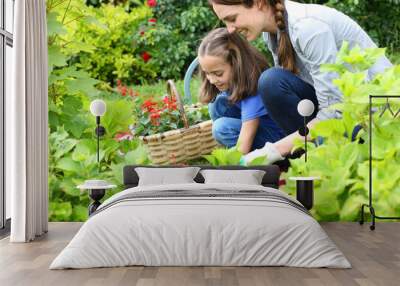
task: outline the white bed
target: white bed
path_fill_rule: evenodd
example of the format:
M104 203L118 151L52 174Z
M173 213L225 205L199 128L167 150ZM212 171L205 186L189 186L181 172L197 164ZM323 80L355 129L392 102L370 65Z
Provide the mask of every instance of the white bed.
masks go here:
M297 201L276 189L262 186L238 184L207 184L189 183L183 184L148 186L140 186L128 189L115 195L102 204L98 210L81 228L73 239L51 264L50 269L107 267L135 265L156 266L277 266L351 268L349 262L320 226Z

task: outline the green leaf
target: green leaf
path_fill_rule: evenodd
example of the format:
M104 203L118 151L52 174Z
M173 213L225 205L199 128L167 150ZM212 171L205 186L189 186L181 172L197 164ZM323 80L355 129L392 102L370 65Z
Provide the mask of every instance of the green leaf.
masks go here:
M80 170L81 169L79 163L75 161L71 158L70 157L66 157L59 160L56 166L57 168L62 170L65 171L76 172L77 174Z
M69 221L72 211L71 203L69 202L50 202L49 205L49 215L50 221Z
M324 220L330 221L331 220L336 220L339 216L339 212L340 208L338 200L335 193L330 190L329 188L325 187L326 182L322 182L321 185L320 191L316 192L314 197L315 201L315 206L316 210L320 217Z
M61 52L59 47L55 46L50 46L48 49L48 62L49 72L48 70L49 76L53 69L55 67L61 67L67 65L67 57L63 54Z
M216 158L214 157L216 156L210 155L203 155L202 157L208 161L212 166L218 166L218 162Z
M99 91L95 88L96 83L97 84L101 82L97 80L90 78L83 79L79 78L75 78L77 79L71 79L66 81L65 84L68 94L72 95L75 94L83 93L90 97L94 97L98 95Z
M359 219L361 205L367 203L367 199L364 197L360 195L353 195L348 198L345 202L341 210L340 211L340 220L343 221L354 221L358 219Z
M81 162L91 160L93 160L95 155L97 151L96 144L95 140L85 139L79 141L75 148L73 153L72 154L72 158L74 161Z
M69 195L73 197L79 197L81 192L80 189L77 188L77 184L75 183L73 179L69 178L64 178L64 180L60 183L60 187L62 191Z
M227 155L228 150L223 148L219 149L216 149L212 151L212 154L216 159L218 163L218 165L226 165L228 164Z
M227 159L227 164L230 165L239 165L241 159L243 155L238 149L237 147L233 147L229 149L228 150L226 155Z
M62 23L57 20L57 18L59 15L58 13L54 12L49 12L47 15L47 30L48 36L61 35L65 35L67 32Z
M357 159L359 155L359 150L357 141L352 143L349 143L343 146L339 159L340 161L345 163L344 166L345 169L348 170L355 164Z
M53 156L57 159L61 158L63 156L68 153L74 148L77 143L77 140L71 138L63 140L57 143L56 151Z
M83 222L87 220L88 216L88 209L86 206L78 205L74 205L72 211L72 220L74 221L78 221Z
M266 156L260 156L262 157L258 157L254 159L249 163L247 164L250 166L265 165L266 165L267 160Z

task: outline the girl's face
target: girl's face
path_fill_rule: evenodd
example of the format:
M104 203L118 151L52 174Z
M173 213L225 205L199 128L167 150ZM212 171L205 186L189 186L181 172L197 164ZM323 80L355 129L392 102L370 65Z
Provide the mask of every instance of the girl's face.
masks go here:
M212 4L213 9L219 19L223 21L230 33L237 32L241 34L249 41L257 39L262 32L267 32L276 33L277 29L274 17L273 10L262 1L255 1L255 4L249 8L243 5L232 5Z
M229 89L232 75L232 68L230 64L220 57L206 55L199 57L199 61L200 65L206 76L208 81L213 85L220 91L224 91Z

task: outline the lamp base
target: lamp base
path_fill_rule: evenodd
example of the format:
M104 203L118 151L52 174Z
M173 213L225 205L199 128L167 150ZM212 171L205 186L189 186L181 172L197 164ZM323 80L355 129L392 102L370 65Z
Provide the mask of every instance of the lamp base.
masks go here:
M88 209L88 212L89 216L97 210L97 209L101 204L100 200L104 197L106 189L90 189L89 192L89 197L94 201L89 205Z
M311 180L297 180L296 183L296 199L303 204L304 207L308 210L310 210L313 206L313 196L314 198L313 181Z

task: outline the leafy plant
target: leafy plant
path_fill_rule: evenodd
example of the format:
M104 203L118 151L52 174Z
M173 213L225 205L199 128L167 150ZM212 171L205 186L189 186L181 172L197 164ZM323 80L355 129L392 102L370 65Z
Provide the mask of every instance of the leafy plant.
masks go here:
M213 150L211 154L207 155L203 155L202 157L206 159L210 164L214 166L233 165L241 165L241 159L243 155L240 151L239 151L237 146L229 148L217 148ZM261 156L256 158L249 163L248 166L263 165L265 164L266 158L265 156Z
M147 152L138 140L129 137L121 138L120 133L128 130L128 126L133 123L132 118L132 102L124 98L116 97L111 93L104 91L106 85L103 81L91 77L76 60L76 55L84 51L89 52L91 47L76 39L66 40L67 30L66 26L72 25L74 21L79 20L82 25L90 25L97 22L90 15L89 9L80 1L75 0L57 1L49 0L47 4L49 67L49 178L49 220L54 221L84 221L87 217L87 208L89 201L86 193L82 193L75 187L90 178L102 178L119 185L122 181L122 169L124 165L136 163L148 163ZM100 158L101 164L97 164L96 151L96 143L94 133L95 119L89 112L89 103L95 97L102 97L107 103L108 110L102 118L102 125L106 127L107 133L101 141L100 150ZM121 187L107 194L108 196L121 189Z
M196 57L197 47L202 37L218 23L218 19L215 17L206 0L194 1L162 0L158 0L156 4L152 9L153 13L152 17L143 21L139 32L134 37L135 41L141 50L146 53L149 58L149 62L157 72L159 78L166 79L177 79L181 78L192 60Z
M367 132L368 131L369 95L400 94L400 66L395 66L378 75L372 81L367 81L366 70L380 57L384 54L384 49L371 49L361 50L358 46L351 50L346 42L342 47L338 55L336 64L323 66L324 71L335 72L340 76L334 82L343 95L343 103L331 107L342 112L342 119L335 119L319 122L311 131L311 137L323 136L324 140L323 146L316 147L310 144L307 163L301 158L289 161L292 165L285 177L296 176L318 176L322 179L316 182L315 193L315 206L312 211L316 218L320 220L357 220L362 202L366 204L369 185L368 160L369 156ZM377 110L373 116L373 175L374 204L381 213L392 216L400 214L400 189L399 184L400 175L397 167L400 162L398 132L400 125L399 120L394 120L389 111L382 114L382 102L375 102ZM356 141L352 141L349 135L357 124L361 125L363 129L358 135ZM391 104L394 110L400 109L400 102L394 100ZM292 192L295 188L292 182L288 180L288 192ZM301 146L300 142L295 146Z
M144 97L130 87L126 86L119 80L117 82L117 93L124 97L128 96L132 100L133 108L133 116L134 123L132 127L133 131L132 133L137 136L145 136L176 129L184 127L184 124L179 111L178 112L177 100L174 96L164 95L161 100L155 99L152 97ZM205 106L200 104L196 105L195 104L190 106L184 106L185 113L189 125L193 125L206 120L210 119L207 106Z
M136 110L134 112L136 120L134 125L135 135L140 136L145 136L176 129L183 128L184 126L183 120L177 108L176 98L169 98L169 96L165 96L162 101L162 103L148 99L143 101L141 98L137 97L135 101ZM207 106L198 105L198 106L194 105L190 107L184 107L189 126L205 121L210 119Z
M242 154L237 148L238 147L234 147L230 148L220 148L214 149L210 155L204 155L203 158L205 158L210 164L214 166L233 165L239 165Z

